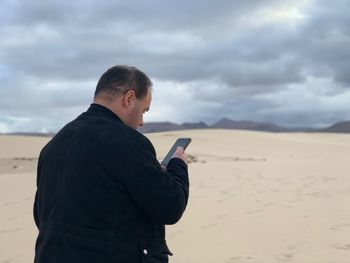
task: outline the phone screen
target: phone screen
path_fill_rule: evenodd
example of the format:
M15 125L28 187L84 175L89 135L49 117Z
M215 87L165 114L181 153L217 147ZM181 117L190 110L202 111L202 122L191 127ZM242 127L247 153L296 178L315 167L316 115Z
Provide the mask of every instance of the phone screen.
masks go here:
M168 163L175 152L177 148L177 147L181 147L185 150L190 143L191 142L191 138L180 138L176 140L176 141L161 163L162 165L166 167L168 164Z

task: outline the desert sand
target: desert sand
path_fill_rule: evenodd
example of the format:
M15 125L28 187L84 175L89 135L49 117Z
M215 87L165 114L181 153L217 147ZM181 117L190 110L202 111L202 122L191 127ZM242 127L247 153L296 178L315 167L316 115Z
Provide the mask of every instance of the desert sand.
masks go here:
M147 135L151 140L157 150L158 158L162 159L177 137L192 137L193 140L187 151L190 161L190 197L187 209L179 223L167 227L167 243L174 254L169 261L173 263L204 263L255 262L346 263L350 262L350 134L271 133L225 130L192 130L151 134ZM35 240L37 232L32 215L32 208L36 185L36 164L39 151L50 138L11 136L0 136L0 263L8 263L33 262Z

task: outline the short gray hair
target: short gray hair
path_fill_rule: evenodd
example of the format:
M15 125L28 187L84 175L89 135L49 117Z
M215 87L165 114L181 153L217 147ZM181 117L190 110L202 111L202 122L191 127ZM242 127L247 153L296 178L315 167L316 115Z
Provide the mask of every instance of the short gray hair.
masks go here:
M124 65L116 65L105 72L100 78L95 91L94 98L98 97L102 93L108 95L113 98L118 95L127 93L130 89L135 91L136 98L140 99L144 98L147 94L149 88L151 88L153 84L146 74L135 67L132 67Z

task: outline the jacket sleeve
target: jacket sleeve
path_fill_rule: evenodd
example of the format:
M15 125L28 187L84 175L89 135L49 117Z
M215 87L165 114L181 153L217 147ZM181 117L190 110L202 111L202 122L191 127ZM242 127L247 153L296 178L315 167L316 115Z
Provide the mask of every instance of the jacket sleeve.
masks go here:
M36 190L34 202L33 209L34 220L37 227L39 229L40 222L39 218L38 201L38 190ZM38 161L37 170L37 183L36 181L37 189L39 186L39 179L40 179L42 156L41 158L42 153L40 153Z
M37 206L38 204L38 191L36 191L35 197L33 210L34 218L35 223L38 229L39 229L40 222L39 219Z
M175 158L170 161L166 172L162 171L161 167L156 157L155 151L152 144L147 139L140 145L134 147L133 151L138 151L129 157L133 160L128 169L129 171L125 181L126 186L131 196L150 218L162 224L175 224L181 217L186 208L189 195L189 190L188 169L186 164L181 159Z

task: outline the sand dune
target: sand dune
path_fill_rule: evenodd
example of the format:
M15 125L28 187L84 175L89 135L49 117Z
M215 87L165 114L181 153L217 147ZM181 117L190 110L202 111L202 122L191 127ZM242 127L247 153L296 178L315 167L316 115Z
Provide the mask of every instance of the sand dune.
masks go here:
M350 200L350 134L305 134L301 133L281 134L226 130L193 130L151 134L147 135L153 142L157 150L159 159L163 157L177 137L192 137L193 140L187 151L191 162L189 166L191 188L190 198L187 210L181 221L177 225L167 227L167 241L174 256L170 257L170 262L178 263L255 262L325 262L348 263L350 258L350 210L347 204ZM35 238L37 233L32 217L32 205L35 188L35 170L38 152L49 138L0 136L0 263L32 262Z

